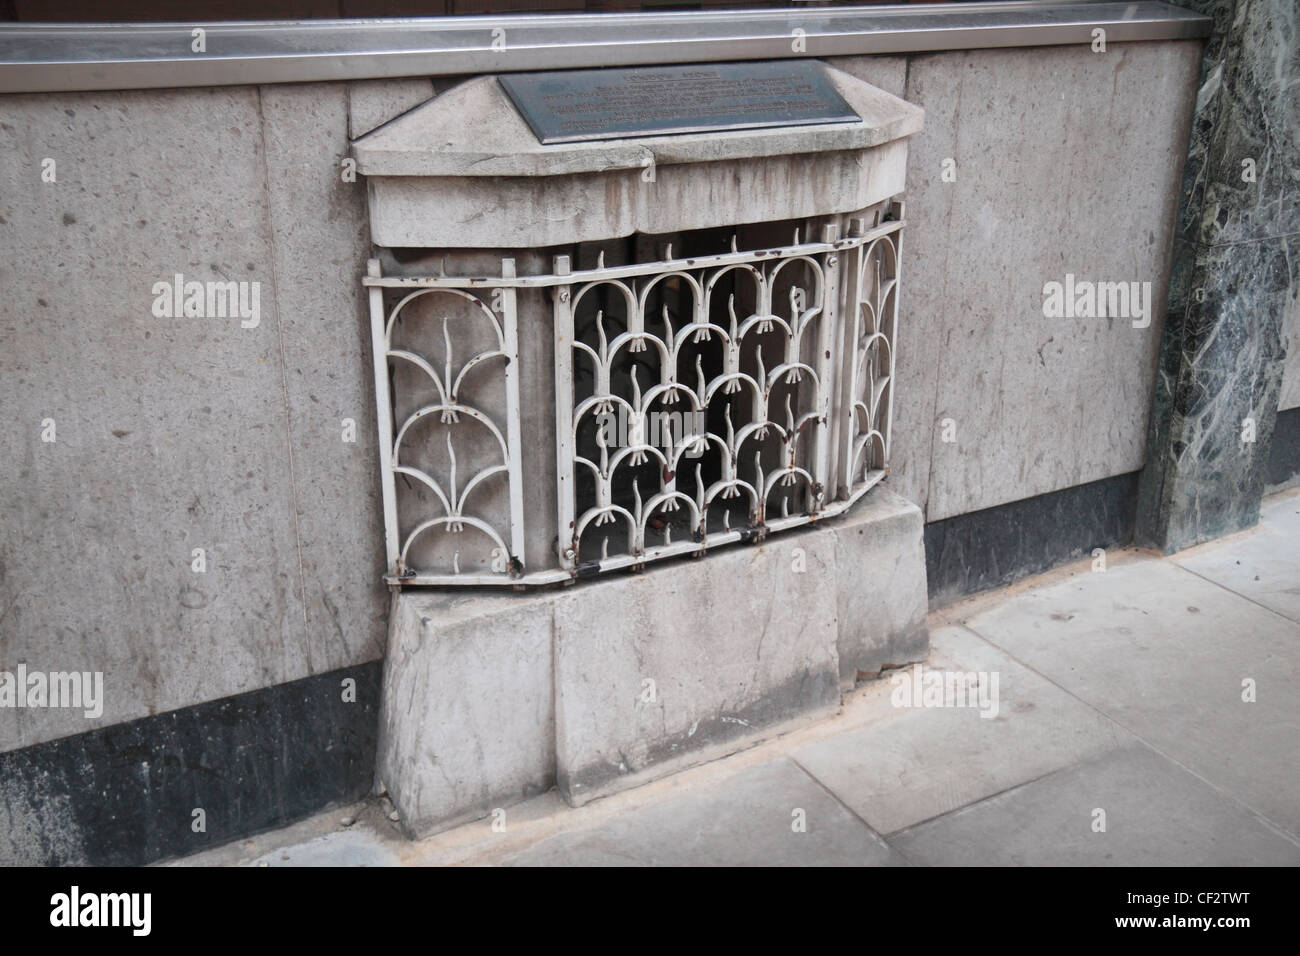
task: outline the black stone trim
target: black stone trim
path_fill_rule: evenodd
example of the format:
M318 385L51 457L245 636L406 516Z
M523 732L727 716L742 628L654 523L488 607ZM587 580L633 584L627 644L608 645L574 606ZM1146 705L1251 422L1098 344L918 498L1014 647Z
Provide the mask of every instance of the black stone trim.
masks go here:
M1265 486L1282 485L1291 481L1300 473L1300 407L1278 412L1272 434L1265 471Z
M0 754L0 865L138 865L190 853L291 823L328 807L357 800L372 790L382 666L375 661ZM193 809L205 810L206 833L192 832ZM355 679L355 702L344 702L343 680Z
M924 532L928 586L931 607L939 607L967 594L998 587L1089 554L1095 547L1111 548L1129 545L1134 535L1139 472L1133 472L926 524Z

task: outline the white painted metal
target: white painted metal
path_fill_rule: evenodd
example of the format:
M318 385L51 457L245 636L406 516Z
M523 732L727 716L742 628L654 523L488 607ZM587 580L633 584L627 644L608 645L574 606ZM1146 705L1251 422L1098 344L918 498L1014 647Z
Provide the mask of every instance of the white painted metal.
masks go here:
M827 225L819 241L742 252L674 259L670 247L659 261L573 270L568 256L556 256L549 276L517 276L511 259L503 259L500 276L381 276L376 262L363 282L370 288L390 583L424 585L542 584L622 568L763 536L842 512L886 475L893 404L901 205L882 223L851 222L848 237ZM473 357L460 372L488 359L504 358L505 432L485 414L458 401L426 358L392 347L393 324L404 305L421 295L448 293L477 303L496 326L499 348ZM556 527L524 524L520 385L516 290L520 288L550 288L554 343ZM479 471L459 493L449 436L450 492L433 476L401 463L402 441L417 418L436 412L478 420L500 445L501 464ZM462 573L460 567L411 567L408 558L415 537L434 529L459 535L466 527L481 533L489 546L507 549L497 525L509 518L508 566ZM433 380L442 398L411 413L393 437L388 363L409 361ZM397 473L433 490L443 509L406 529L398 528ZM509 516L469 514L465 507L472 488L500 473L509 483ZM555 533L555 567L522 567L529 535ZM705 414L678 417L680 433L654 436L651 412L667 407ZM625 440L610 446L594 417L621 410L628 424ZM706 484L696 453L703 449L716 476ZM687 348L701 344L692 370L678 364ZM404 293L384 319L383 292ZM608 319L599 305L602 294L621 314ZM658 315L651 305L656 289L664 298ZM446 366L449 377L454 344L448 336ZM656 476L643 486L631 469ZM706 375L701 357L713 344ZM666 305L670 286L677 306ZM484 303L495 302L501 320Z
M520 369L518 341L516 289L507 287L498 289L503 333L503 349L506 359L504 374L507 409L512 410L507 417L507 439L511 529L510 556L512 573L522 572L522 567L517 563L523 554L526 541L523 497L521 415L517 412L520 408ZM513 278L516 272L514 258L504 258L501 264L503 278Z
M375 371L386 532L387 578L391 583L424 583L426 574L409 566L411 547L422 534L438 528L459 535L467 526L481 533L489 543L493 575L459 573L459 551L454 553L450 572L438 576L443 584L508 583L521 573L525 529L523 512L518 374L517 320L513 288L504 288L495 303L502 313L499 319L488 300L461 288L442 286L419 287L401 297L386 314L383 298L383 278L378 260L370 260L365 284L370 287L373 362ZM444 351L441 374L428 357L405 348L393 348L393 333L400 316L413 301L429 295L456 297L469 305L473 314L487 319L498 346L469 357L458 367L447 318L443 318ZM458 424L463 416L482 425L499 450L501 462L476 471L462 487L458 487L458 459L450 429L445 437L449 467L447 476L434 476L416 464L402 462L404 442L413 425L436 413L444 425ZM505 433L486 413L459 400L467 373L498 359L503 361L502 380L506 411ZM394 435L393 407L389 365L394 360L405 362L424 373L438 395L438 401L418 407L405 417ZM466 511L478 486L503 473L509 482L509 546L493 522ZM397 474L430 490L442 506L442 513L424 519L403 534L398 513ZM502 280L514 274L514 260L502 260Z
M573 414L572 371L571 357L574 328L570 287L566 285L553 290L553 310L556 452L557 520L556 553L561 567L569 570L576 566L576 553L571 546L574 530L574 507L573 503L574 469L570 422ZM570 274L570 257L558 255L553 262L556 277L565 278Z
M825 262L826 290L823 307L824 317L819 326L819 335L815 356L818 379L825 384L820 394L818 407L820 418L816 425L816 467L817 483L810 491L806 511L819 512L834 495L831 449L834 439L834 427L835 393L839 385L839 377L833 370L833 357L836 353L835 334L840 325L840 277L843 252L828 254ZM833 244L838 237L838 226L829 223L823 231L823 242Z
M372 286L369 291L373 359L377 405L377 415L387 568L391 574L400 574L398 532L394 475L392 468L393 427L389 385L387 356L388 340L386 331L382 289ZM380 262L371 258L367 265L367 278L378 278L381 274Z

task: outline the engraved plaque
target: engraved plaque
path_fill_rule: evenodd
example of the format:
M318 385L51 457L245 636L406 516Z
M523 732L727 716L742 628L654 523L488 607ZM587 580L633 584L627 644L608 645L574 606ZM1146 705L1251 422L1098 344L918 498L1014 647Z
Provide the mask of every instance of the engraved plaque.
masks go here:
M541 143L548 144L694 132L853 122L862 122L827 79L822 65L812 59L737 63L541 72L501 75L500 82Z

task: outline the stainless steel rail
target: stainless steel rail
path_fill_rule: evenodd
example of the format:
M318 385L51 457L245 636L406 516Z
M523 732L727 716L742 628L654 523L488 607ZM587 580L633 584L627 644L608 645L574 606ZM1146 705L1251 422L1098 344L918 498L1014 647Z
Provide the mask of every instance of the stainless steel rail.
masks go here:
M397 19L139 24L0 24L0 92L80 91L279 83L626 65L864 54L891 54L962 49L1091 43L1093 29L1104 28L1107 42L1194 38L1209 35L1211 19L1161 1L1031 2L944 4L631 14L541 15ZM195 28L203 29L203 52L193 52Z

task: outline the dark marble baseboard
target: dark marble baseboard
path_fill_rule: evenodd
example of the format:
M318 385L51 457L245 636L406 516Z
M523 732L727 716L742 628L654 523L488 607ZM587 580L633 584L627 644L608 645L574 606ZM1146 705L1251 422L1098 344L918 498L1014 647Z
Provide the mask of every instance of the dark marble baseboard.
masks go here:
M1272 434L1265 472L1265 484L1269 487L1292 486L1300 476L1300 407L1278 412Z
M323 809L364 797L372 787L382 663L372 662L0 754L0 865L137 865L186 854L290 823ZM194 832L194 809L204 810L206 832ZM355 680L355 702L344 701L344 680Z
M1000 586L1090 554L1094 548L1112 548L1126 545L1132 541L1136 510L1139 472L1133 472L934 522L925 526L926 565L931 608L941 606L964 595Z

